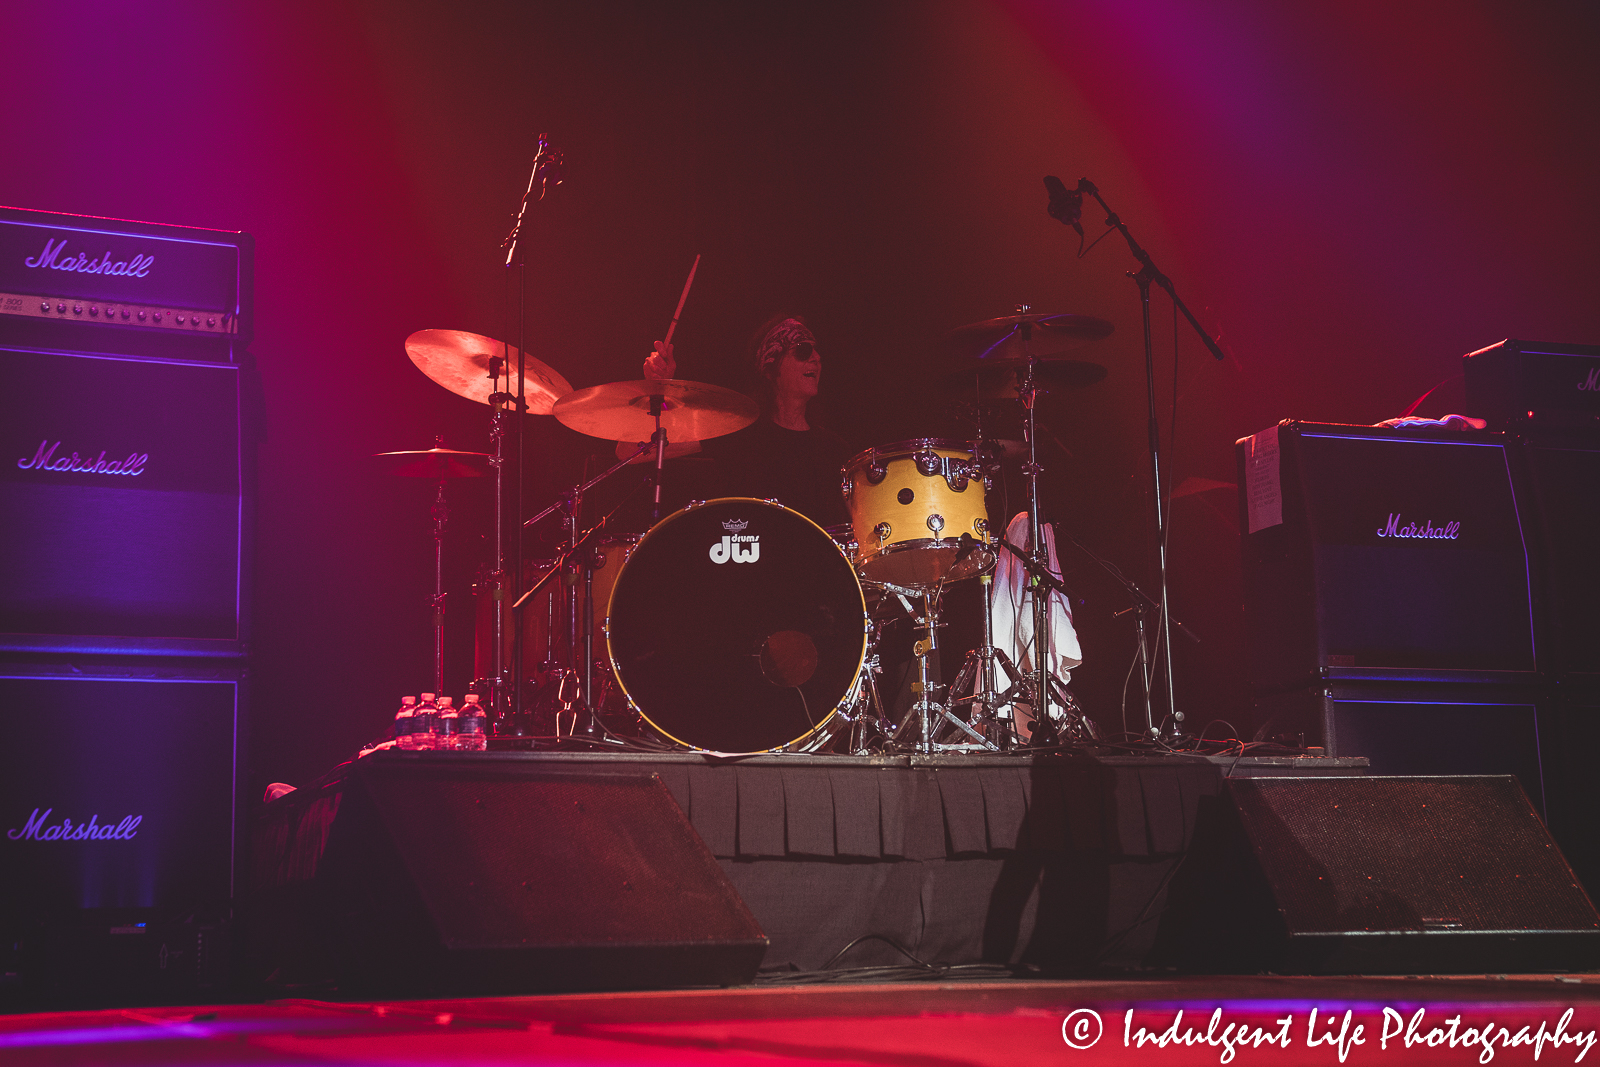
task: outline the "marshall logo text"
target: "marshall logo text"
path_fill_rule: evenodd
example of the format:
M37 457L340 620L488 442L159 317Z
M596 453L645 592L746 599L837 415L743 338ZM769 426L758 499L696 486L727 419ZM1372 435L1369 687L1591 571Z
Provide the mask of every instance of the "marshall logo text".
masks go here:
M1376 535L1381 538L1438 539L1445 540L1457 540L1461 525L1460 521L1452 521L1435 528L1428 519L1421 527L1414 521L1406 525L1400 525L1400 513L1390 513L1386 524L1376 529Z
M118 824L98 824L98 815L91 815L89 822L74 824L70 818L63 818L58 824L48 824L53 809L35 809L23 827L9 829L5 835L11 840L59 841L112 840L130 840L136 835L143 816L124 816Z
M67 241L64 237L59 242L47 238L42 252L37 256L23 259L26 267L37 269L51 269L71 272L145 278L154 262L154 256L137 254L127 260L113 260L111 251L96 259L91 259L87 254L80 252L74 256L67 252Z
M149 454L134 452L124 459L107 461L104 450L96 458L84 459L76 451L69 456L56 457L55 452L60 446L60 440L54 443L44 440L33 457L17 459L17 467L22 470L40 470L137 476L143 473Z

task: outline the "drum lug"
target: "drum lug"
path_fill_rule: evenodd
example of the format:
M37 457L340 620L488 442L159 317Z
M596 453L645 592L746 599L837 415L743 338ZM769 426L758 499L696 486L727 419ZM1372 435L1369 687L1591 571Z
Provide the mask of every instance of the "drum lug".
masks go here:
M988 523L986 519L982 517L978 517L973 520L973 529L982 539L987 539L988 529Z
M926 523L929 529L937 535L942 531L945 525L945 521L942 515L934 513L927 516Z
M843 499L847 501L853 496L853 480L848 469L842 472L841 481L841 492Z
M912 458L919 473L926 477L931 477L940 473L942 458L930 449L923 449L916 452Z
M698 500L691 500L685 504L683 510L690 510L704 506L708 501L699 498Z
M880 522L874 527L873 532L879 541L880 545L888 539L892 532L892 526L887 522Z

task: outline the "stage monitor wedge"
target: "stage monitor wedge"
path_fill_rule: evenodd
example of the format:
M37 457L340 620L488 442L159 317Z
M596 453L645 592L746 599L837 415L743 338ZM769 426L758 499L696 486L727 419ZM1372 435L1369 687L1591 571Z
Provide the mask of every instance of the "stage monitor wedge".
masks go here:
M1600 916L1512 776L1249 779L1229 781L1226 795L1207 799L1184 870L1175 878L1161 939L1165 961L1190 970L1304 974L1540 972L1589 970L1600 963Z
M768 940L658 776L553 775L528 766L385 753L364 760L349 772L319 871L323 943L334 950L333 968L343 988L452 994L536 992L738 984L753 979Z

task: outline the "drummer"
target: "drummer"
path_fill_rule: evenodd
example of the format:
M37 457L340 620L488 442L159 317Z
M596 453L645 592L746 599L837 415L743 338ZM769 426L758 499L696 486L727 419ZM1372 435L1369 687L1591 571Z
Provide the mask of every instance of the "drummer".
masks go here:
M754 333L749 352L756 387L752 391L762 414L749 428L701 443L701 450L718 466L718 481L724 495L775 499L825 527L848 521L841 493L841 469L853 452L841 436L817 424L809 406L819 390L822 362L813 331L799 315L775 315ZM645 379L674 379L677 370L672 345L659 342L643 364Z

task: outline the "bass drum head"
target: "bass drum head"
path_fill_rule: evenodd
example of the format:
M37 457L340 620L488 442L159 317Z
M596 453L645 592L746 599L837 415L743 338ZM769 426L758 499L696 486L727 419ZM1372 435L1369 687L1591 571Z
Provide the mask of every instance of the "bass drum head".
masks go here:
M620 684L635 710L662 735L690 747L731 753L801 748L822 736L833 713L852 699L866 653L866 611L861 587L850 564L828 534L804 516L771 502L747 498L724 498L692 506L663 519L640 542L621 571L612 592L606 624L608 650Z

